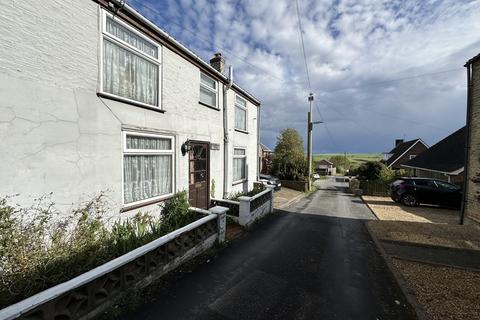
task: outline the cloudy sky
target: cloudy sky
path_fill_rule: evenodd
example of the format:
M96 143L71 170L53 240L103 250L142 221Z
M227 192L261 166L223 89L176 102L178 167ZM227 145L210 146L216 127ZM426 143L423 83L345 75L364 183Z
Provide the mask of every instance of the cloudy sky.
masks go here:
M307 98L310 91L315 94L314 119L325 121L314 129L314 153L353 152L382 152L391 149L395 138L413 139L418 137L432 144L464 125L466 105L466 73L463 65L470 58L480 52L480 0L298 0L300 17L310 80L309 86L302 50L296 4L294 0L160 0L126 0L129 4L207 61L217 51L222 52L235 71L235 81L261 100L261 140L272 148L280 131L286 127L294 127L305 137L308 106Z

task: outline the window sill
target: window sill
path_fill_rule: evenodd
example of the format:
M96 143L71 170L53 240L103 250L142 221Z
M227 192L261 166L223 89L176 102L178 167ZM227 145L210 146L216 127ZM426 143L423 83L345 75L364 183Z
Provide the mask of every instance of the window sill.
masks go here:
M232 187L233 186L240 184L241 184L248 181L247 179L241 179L243 180L239 180L232 183Z
M244 133L244 134L248 134L250 132L247 131L235 128L234 130L237 132Z
M209 105L200 101L199 100L199 104L214 110L219 111L220 111L220 109L216 107Z
M173 195L169 195L162 198L152 200L141 203L136 204L132 205L126 205L122 208L120 209L120 213L122 213L133 210L141 208L147 206L163 202L173 197Z
M124 98L102 92L97 92L97 96L108 99L124 103L133 105L139 107L151 110L162 113L163 113L167 112L160 107L156 107L152 106L139 102L134 101Z

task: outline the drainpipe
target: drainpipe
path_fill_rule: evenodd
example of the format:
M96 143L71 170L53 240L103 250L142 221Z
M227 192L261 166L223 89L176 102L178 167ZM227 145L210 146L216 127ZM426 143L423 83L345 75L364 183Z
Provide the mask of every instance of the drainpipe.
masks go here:
M260 173L260 171L261 161L264 159L260 159L260 150L259 146L260 140L260 106L258 106L257 109L257 144L256 142L257 150L257 181L261 180L260 179L259 177Z
M228 193L228 185L229 181L228 177L229 177L228 173L229 155L229 143L228 120L228 113L227 92L231 87L233 83L233 67L229 65L229 71L228 84L223 86L223 116L224 138L224 185L223 196L226 197Z
M463 191L461 209L460 225L464 225L465 215L465 210L466 202L468 201L467 197L468 179L468 158L470 149L470 145L471 127L470 122L471 124L471 93L473 88L473 84L471 80L472 64L468 64L464 66L467 67L467 103L466 126L466 138L465 147L464 170L464 174Z

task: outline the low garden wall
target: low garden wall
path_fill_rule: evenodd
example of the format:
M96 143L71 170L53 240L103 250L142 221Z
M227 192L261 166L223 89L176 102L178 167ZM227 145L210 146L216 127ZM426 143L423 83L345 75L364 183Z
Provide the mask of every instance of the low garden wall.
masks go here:
M200 254L218 242L225 241L226 217L227 208L217 206L208 210L190 209L205 215L204 217L106 263L74 278L41 292L1 310L0 311L0 319L5 320L21 318L41 320L54 319L91 319L109 307L129 289L138 289L146 286L156 279L179 266L184 262Z
M303 192L307 192L308 190L308 181L303 181L285 180L281 180L282 186L283 187L289 188L295 190Z
M222 199L211 199L211 204L228 208L229 208L227 215L233 219L236 222L243 226L248 226L256 220L272 212L273 212L273 187L267 187L266 189L252 196L239 196L238 201Z

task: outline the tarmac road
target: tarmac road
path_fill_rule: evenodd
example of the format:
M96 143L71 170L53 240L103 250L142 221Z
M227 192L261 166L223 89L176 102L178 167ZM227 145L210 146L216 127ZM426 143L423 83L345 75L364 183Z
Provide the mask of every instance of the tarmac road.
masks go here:
M365 227L365 221L375 218L361 200L344 192L346 184L333 177L319 183L320 190L291 207L273 214L254 227L224 250L210 263L199 266L191 273L184 275L159 293L154 300L121 317L121 319L226 319L233 320L246 319L250 320L263 319L369 319L373 320L416 319L415 315L375 247Z

